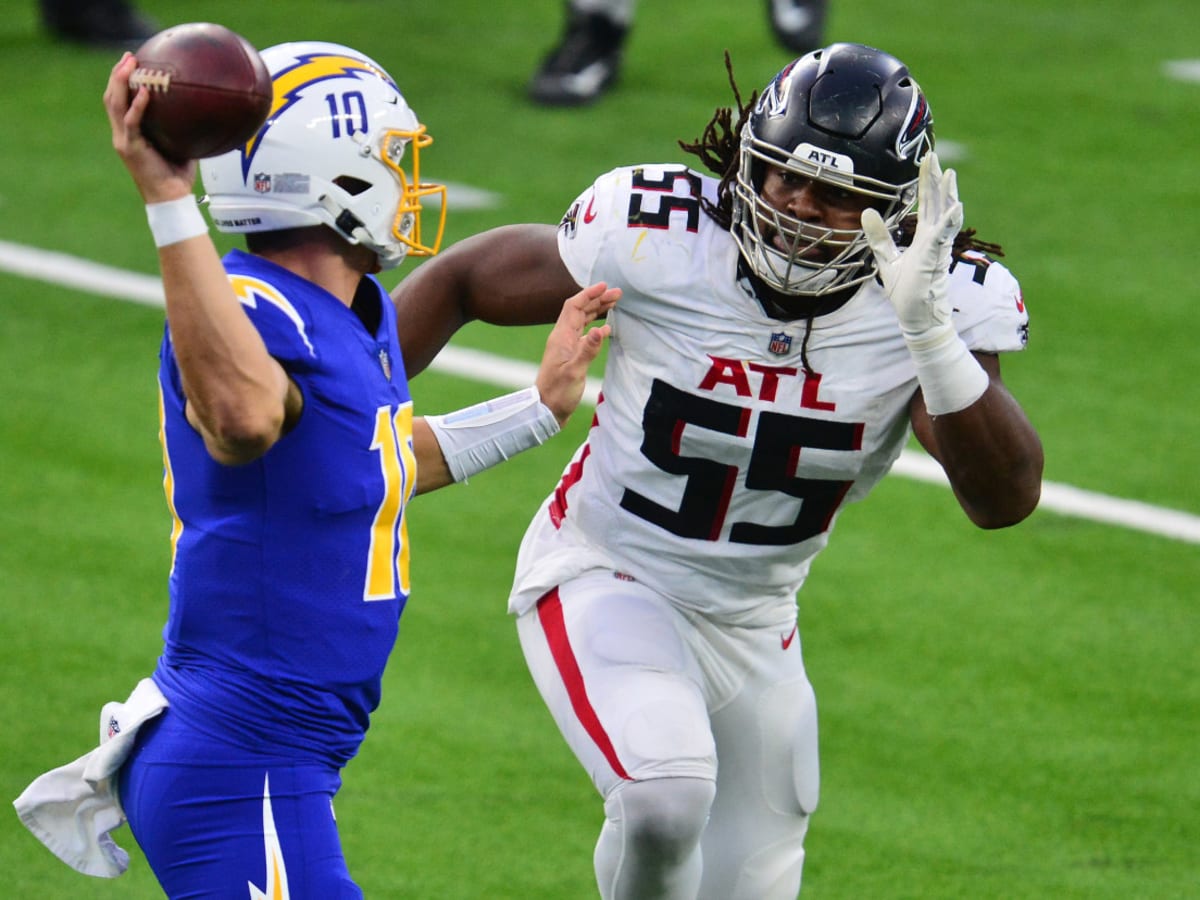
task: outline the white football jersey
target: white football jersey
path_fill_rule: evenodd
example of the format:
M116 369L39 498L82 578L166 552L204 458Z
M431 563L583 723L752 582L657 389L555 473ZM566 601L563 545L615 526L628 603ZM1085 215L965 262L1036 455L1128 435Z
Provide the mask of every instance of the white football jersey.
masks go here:
M730 235L701 210L700 198L715 202L717 181L678 164L620 168L602 176L574 202L559 228L560 255L579 285L602 280L624 292L608 320L613 328L601 396L590 433L530 526L521 547L510 609L521 613L554 585L592 568L609 568L644 582L684 607L734 624L772 624L793 619L795 596L845 504L863 498L890 469L910 434L909 403L919 383L892 307L874 280L867 283L840 309L815 318L807 344L808 375L800 362L806 322L773 320L737 277L738 251ZM1023 348L1028 320L1017 282L1005 267L980 255L955 264L949 278L955 325L973 351L1004 352Z

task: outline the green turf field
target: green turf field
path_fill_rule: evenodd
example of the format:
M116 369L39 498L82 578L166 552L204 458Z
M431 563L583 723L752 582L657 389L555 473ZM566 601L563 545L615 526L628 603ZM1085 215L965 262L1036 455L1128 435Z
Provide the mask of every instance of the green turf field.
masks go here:
M1043 509L1016 529L988 534L972 528L945 489L897 476L845 515L800 598L804 649L821 708L823 799L810 831L804 897L819 900L962 898L1200 898L1200 545ZM1200 516L1200 422L1196 401L1200 156L1196 155L1200 84L1167 76L1165 62L1200 58L1200 15L1180 0L833 1L827 36L876 44L906 59L928 94L973 226L1005 247L1033 315L1029 352L1006 363L1006 379L1042 433L1049 481ZM337 808L351 870L369 898L564 900L593 897L590 854L602 810L534 693L503 605L522 528L584 431L582 414L559 440L462 486L415 501L414 589L376 719L362 753L348 768ZM40 771L78 756L95 742L97 710L152 670L164 615L169 521L162 498L154 386L162 312L0 270L0 694L6 719L0 746L0 795L13 799ZM449 240L507 221L553 221L593 176L619 164L683 159L675 140L695 138L727 94L721 54L728 47L747 95L788 60L769 38L761 3L642 3L620 89L594 109L547 112L524 102L523 83L560 28L559 0L415 3L356 0L265 3L142 1L163 24L204 19L230 25L259 46L312 37L353 44L387 66L437 141L423 158L425 176L493 192L494 209L449 209ZM14 2L0 22L0 242L48 249L150 275L156 260L137 196L111 149L100 97L114 55L53 45L37 32L34 2ZM19 898L152 898L160 895L134 845L132 870L114 883L85 878L59 863L9 815L0 816L0 896ZM419 409L441 412L496 393L497 387L432 370L413 383ZM467 329L458 344L534 360L544 333Z

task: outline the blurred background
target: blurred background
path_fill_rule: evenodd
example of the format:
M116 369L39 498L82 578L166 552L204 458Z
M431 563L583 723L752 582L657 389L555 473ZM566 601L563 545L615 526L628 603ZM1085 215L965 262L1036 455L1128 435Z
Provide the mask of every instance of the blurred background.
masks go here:
M809 832L805 898L1197 898L1200 719L1200 554L1194 526L1200 513L1196 249L1200 242L1200 15L1177 0L830 1L825 38L875 44L906 61L929 97L944 158L957 169L968 225L1004 248L1032 315L1029 351L1005 361L1005 379L1041 431L1049 482L1139 504L1148 522L1183 522L1176 537L1044 507L1015 530L975 531L944 488L894 474L868 503L847 510L800 598L802 641L821 709L823 800ZM162 497L155 380L162 311L143 302L146 280L77 267L81 261L153 277L157 260L139 199L112 149L100 96L118 51L64 43L44 31L36 4L10 1L0 28L0 490L0 689L7 717L0 744L0 792L12 799L40 772L80 755L95 743L97 710L152 670L165 614L169 521ZM337 808L350 868L368 897L581 899L594 896L590 855L602 810L529 683L505 605L514 552L527 522L587 427L583 414L552 444L413 506L414 587L380 708L363 750L347 769ZM346 42L386 66L436 141L422 156L424 177L451 183L447 242L504 222L554 221L596 175L620 164L690 160L676 142L698 138L716 107L732 102L722 54L728 49L745 98L791 58L773 39L761 2L641 3L617 85L593 106L555 110L530 103L525 85L563 28L558 0L413 2L292 0L286 4L145 0L137 8L163 26L196 20L224 23L260 47L298 38ZM73 874L9 816L0 816L0 859L8 897L154 897L160 894L126 830L117 839L135 855L131 871L114 883ZM413 383L418 410L442 412L497 393L485 374L466 379L443 368ZM467 327L454 344L532 363L545 331ZM85 286L61 283L80 270Z

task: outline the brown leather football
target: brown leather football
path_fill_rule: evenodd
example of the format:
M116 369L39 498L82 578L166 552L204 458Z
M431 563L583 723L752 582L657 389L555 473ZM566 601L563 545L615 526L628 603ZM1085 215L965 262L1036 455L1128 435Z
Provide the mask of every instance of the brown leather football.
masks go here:
M220 155L246 143L264 123L272 105L272 78L256 49L244 38L224 26L210 23L188 23L167 28L147 40L136 52L137 67L129 81L131 89L144 85L152 92L142 123L142 133L164 156L179 161Z

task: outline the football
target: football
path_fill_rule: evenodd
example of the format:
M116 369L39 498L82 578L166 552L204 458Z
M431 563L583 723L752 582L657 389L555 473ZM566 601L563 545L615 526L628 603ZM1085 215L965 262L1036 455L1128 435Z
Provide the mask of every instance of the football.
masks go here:
M141 124L143 135L165 156L176 161L199 159L223 154L247 142L263 124L271 108L272 84L269 72L255 48L247 40L224 26L210 23L190 23L167 28L148 39L135 53L137 66L129 81L131 90L146 85L151 96Z

